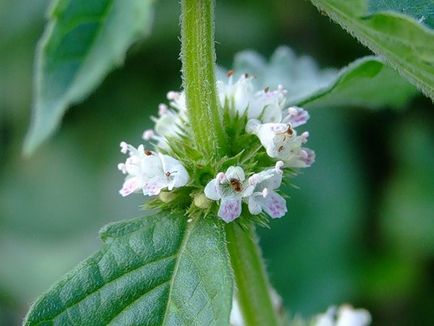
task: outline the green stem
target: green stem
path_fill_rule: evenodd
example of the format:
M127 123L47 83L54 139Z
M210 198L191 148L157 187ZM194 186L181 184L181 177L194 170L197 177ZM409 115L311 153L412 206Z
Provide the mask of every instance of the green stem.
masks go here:
M236 287L236 294L237 298L245 324L251 326L260 326L265 325L269 326L278 325L278 319L271 300L269 289L270 288L261 256L260 250L257 243L254 227L251 225L246 229L242 228L238 223L229 223L226 228L228 247L235 279Z
M214 34L214 0L181 0L181 13L181 52L183 79L183 84L185 91L189 117L196 144L203 154L209 157L216 154L222 156L225 154L226 138L222 123L222 117L216 88L215 65Z

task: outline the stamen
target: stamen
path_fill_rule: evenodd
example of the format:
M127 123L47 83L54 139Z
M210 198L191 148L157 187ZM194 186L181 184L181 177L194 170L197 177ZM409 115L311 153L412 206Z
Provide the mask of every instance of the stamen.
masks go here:
M242 190L242 188L240 180L233 178L231 180L230 178L230 183L233 190L237 192L241 192Z
M167 94L167 99L173 101L178 99L180 95L179 94L178 92L170 91Z
M120 170L124 175L126 172L126 165L123 163L119 163L117 166L118 170Z
M147 129L149 130L145 130L142 136L143 139L148 141L148 140L152 139L155 135L154 131L151 129Z
M159 116L165 116L163 115L167 114L168 110L168 108L166 104L162 103L160 104L159 105Z
M291 126L289 124L288 127L286 131L287 134L291 136L295 133L294 132Z
M121 153L126 154L128 151L128 145L127 143L123 141L123 142L120 143L121 151Z

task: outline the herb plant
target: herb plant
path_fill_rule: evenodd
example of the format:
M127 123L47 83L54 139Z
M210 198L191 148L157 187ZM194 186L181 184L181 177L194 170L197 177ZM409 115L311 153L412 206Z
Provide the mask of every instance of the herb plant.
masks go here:
M434 61L433 6L431 1L418 1L419 6L407 1L329 0L312 0L313 4L371 49L376 54L359 59L339 71L318 69L314 63L298 58L286 47L278 47L269 63L251 51L239 55L230 70L216 66L214 31L214 0L181 0L181 53L183 89L167 93L168 104L161 103L154 118L155 128L143 132L144 144L120 143L121 152L128 157L117 166L125 178L119 192L121 196L145 196L143 217L107 225L101 230L102 248L75 268L33 304L25 320L26 325L241 325L273 325L302 323L321 325L367 325L371 319L366 311L342 307L337 312L332 310L310 321L293 320L281 311L278 296L269 283L256 236L256 227L273 227L273 219L283 218L295 203L282 191L281 183L291 184L298 171L314 164L315 151L307 147L309 108L360 105L373 108L386 106L399 107L420 90L434 100ZM54 132L67 108L84 99L95 89L112 67L120 63L130 45L150 31L152 0L109 1L59 0L53 2L48 25L37 50L34 113L24 150L29 155Z

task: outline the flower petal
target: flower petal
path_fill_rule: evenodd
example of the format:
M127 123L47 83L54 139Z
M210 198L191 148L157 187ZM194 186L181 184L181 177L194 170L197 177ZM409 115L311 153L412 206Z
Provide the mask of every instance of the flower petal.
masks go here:
M227 170L225 174L227 180L236 179L240 181L244 181L245 179L245 175L244 171L241 167L237 166L230 166Z
M286 203L285 199L275 192L274 191L270 191L266 197L259 200L263 209L270 217L275 218L279 218L285 215L287 211Z
M255 186L251 185L248 185L247 181L246 183L244 191L243 189L242 197L248 197L252 195L255 189Z
M289 108L288 109L288 114L283 120L283 122L288 123L290 123L293 128L295 128L306 123L309 119L310 118L309 113L305 110L299 107L291 107Z
M264 110L261 119L264 123L277 123L281 121L282 117L282 112L281 108L277 105L268 105Z
M258 195L255 194L249 197L248 200L248 206L249 212L253 215L257 215L261 213L262 212L262 208L260 204L258 202L255 197L258 196L262 196L262 194L260 193L256 194Z
M367 310L363 309L353 309L352 307L344 305L345 306L341 306L338 312L338 316L336 326L344 326L348 325L355 326L368 326L371 322L371 318L370 314Z
M189 176L187 171L181 163L177 160L170 156L162 154L159 154L162 164L162 168L164 174L168 180L168 189L171 190L174 188L178 188L183 186L187 184L189 180Z
M139 188L140 190L140 182L139 178L135 177L130 178L126 179L123 185L121 190L119 192L121 196L125 197L138 190Z
M213 179L207 184L204 190L205 196L210 199L213 200L219 200L221 197L218 191L218 183L216 179Z
M218 216L222 218L226 223L228 223L232 221L238 217L241 213L241 200L237 198L224 198L221 200L220 207L218 212Z
M255 185L256 189L255 190L260 192L261 191L265 188L269 189L267 190L272 190L277 189L280 187L282 180L282 173L280 173L275 169L277 168L272 168L253 175L249 178L250 183Z
M161 190L166 187L168 186L167 180L166 180L161 176L155 176L149 180L145 183L142 189L144 195L153 196L160 194Z

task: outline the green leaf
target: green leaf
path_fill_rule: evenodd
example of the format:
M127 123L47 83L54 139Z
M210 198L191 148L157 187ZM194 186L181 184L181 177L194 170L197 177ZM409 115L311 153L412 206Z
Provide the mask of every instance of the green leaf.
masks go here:
M124 222L108 225L100 233L105 244L101 250L78 266L36 302L26 318L25 325L189 325L228 324L232 298L232 281L226 249L223 226L211 219L197 219L189 223L182 215L177 217L155 214L155 215Z
M431 0L369 0L368 5L369 13L374 13L382 11L393 11L401 13L407 15L411 16L420 22L434 29L434 2Z
M399 108L406 104L411 97L418 93L416 88L410 84L389 67L385 65L381 59L377 57L369 56L357 60L341 70L334 81L328 87L318 90L310 96L297 103L308 108L346 106L358 106L370 108L376 108L388 106Z
M151 6L152 0L103 0L97 1L75 0L55 0L49 15L49 21L37 50L34 86L34 97L32 122L24 144L24 153L29 154L52 134L60 122L63 115L70 106L79 102L88 96L101 82L110 70L122 63L126 52L130 45L144 35L149 32L151 20Z
M325 13L375 53L384 57L387 63L396 69L411 82L421 89L423 93L434 100L434 31L414 18L395 11L378 12L369 16L367 0L311 0L318 9ZM424 1L428 3L433 1Z
M308 108L346 106L360 106L370 108L378 108L386 106L395 107L402 107L410 98L417 93L416 89L392 69L384 64L380 58L372 56L365 57L357 60L339 71L330 68L320 69L312 58L305 56L297 57L288 47L279 47L271 57L269 62L253 51L245 51L238 54L235 58L233 70L239 74L247 72L255 76L256 87L263 88L268 86L274 88L280 83L288 90L288 105L302 105ZM219 78L224 78L222 70Z

